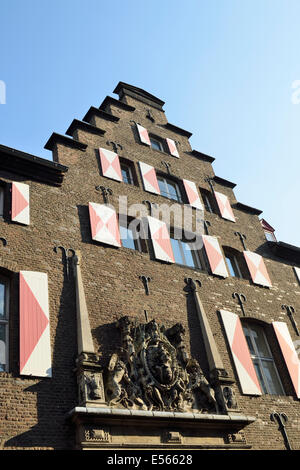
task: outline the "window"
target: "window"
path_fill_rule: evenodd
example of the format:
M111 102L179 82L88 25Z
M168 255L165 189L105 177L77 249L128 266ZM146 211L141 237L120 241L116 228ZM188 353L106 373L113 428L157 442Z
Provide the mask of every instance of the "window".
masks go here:
M130 160L126 158L123 157L119 157L120 164L122 177L124 183L138 186L137 178L134 163Z
M120 230L120 236L122 244L123 247L128 248L133 250L142 251L141 240L138 233L137 228L137 223L139 223L137 219L134 222L127 224L125 220L122 220L122 215L120 218L120 222L119 226Z
M283 395L285 394L269 347L263 327L257 324L243 322L243 329L249 349L250 353L256 372L261 388L262 392L266 394L277 395Z
M132 174L131 168L126 164L124 163L122 164L121 162L121 172L123 180L123 182L129 184L133 185L134 184Z
M180 189L177 183L174 181L166 177L157 175L157 179L160 190L160 194L163 196L176 201L178 202L182 202L182 199Z
M276 242L277 240L273 232L271 232L265 231L265 236L268 242L269 241L274 241Z
M226 262L229 270L230 275L234 277L238 277L240 278L242 277L240 269L238 264L237 259L234 255L230 254L226 255L228 256L225 255Z
M159 151L164 151L164 147L162 141L159 139L155 137L151 136L149 136L151 145L152 148Z
M200 188L200 193L203 201L204 207L206 211L212 213L216 213L215 204L214 198L211 192L205 189Z
M8 280L0 275L0 372L8 371L8 317L9 295L9 287Z
M226 262L230 276L240 278L249 279L249 273L242 253L239 251L230 247L223 247L224 254Z
M5 190L3 186L0 186L0 217L3 218L4 216L4 198Z
M175 239L171 234L170 238L174 256L175 263L194 268L204 270L205 268L205 263L202 257L202 250L198 250L193 246L195 242L190 242L179 239Z

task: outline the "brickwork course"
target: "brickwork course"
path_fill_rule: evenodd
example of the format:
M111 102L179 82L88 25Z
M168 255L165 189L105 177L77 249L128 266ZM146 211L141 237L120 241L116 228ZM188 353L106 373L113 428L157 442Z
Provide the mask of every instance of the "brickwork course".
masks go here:
M10 285L9 314L9 362L6 372L0 372L0 449L73 449L75 444L75 430L66 419L66 414L77 405L77 388L74 370L77 353L75 285L72 275L67 276L63 250L59 246L81 252L81 269L95 350L99 353L101 366L105 367L111 355L119 346L119 333L115 326L116 320L126 314L144 322L146 309L148 317L169 328L180 321L186 330L186 348L199 362L205 375L209 373L202 334L194 304L186 290L185 278L198 279L202 285L199 292L214 338L225 368L235 380L233 387L241 412L257 419L242 430L247 443L254 450L282 450L286 448L282 433L270 418L272 412L285 413L288 419L285 429L292 449L300 449L300 406L286 364L272 327L274 321L285 322L296 349L299 338L284 305L294 306L294 320L300 325L300 284L293 267L300 267L300 249L283 243L268 242L260 221L260 211L237 201L234 192L235 184L216 176L213 169L213 158L193 149L189 142L190 133L168 122L161 102L145 92L121 82L117 88L119 99L107 97L99 107L91 107L82 121L74 120L64 137L53 133L45 147L53 152L53 161L49 162L0 145L0 181L5 189L5 205L9 206L10 196L9 187L12 182L26 183L30 188L30 225L12 223L8 207L0 223L0 235L8 243L0 243L0 274L8 278ZM177 264L170 264L155 259L151 243L147 239L140 251L122 247L116 248L92 240L88 208L89 202L104 204L99 185L110 189L109 202L118 209L120 196L128 197L128 207L146 200L159 204L173 203L168 198L145 191L138 165L139 161L149 164L162 174L169 176L162 161L169 163L171 175L179 180L186 179L195 182L197 187L212 192L207 179L212 178L213 188L228 197L236 222L226 220L217 212L204 211L205 220L210 221L209 234L218 238L220 245L243 252L243 246L237 232L246 235L246 250L262 255L272 284L271 288L254 284L245 266L243 278L230 276L223 278L202 270ZM24 270L48 273L50 332L53 376L44 378L20 375L19 368L19 272ZM238 315L242 322L247 320L263 326L284 391L280 396L264 393L260 396L243 395L219 310L227 310ZM127 184L103 177L98 148L113 150L112 142L119 144L118 155L131 162L135 184ZM159 151L140 143L136 123L142 124L152 134L163 139L169 138L176 142L180 158L173 157L167 150ZM234 291L246 296L244 316L234 295ZM140 279L141 274L151 278L148 296ZM197 217L197 210L193 209L193 217Z

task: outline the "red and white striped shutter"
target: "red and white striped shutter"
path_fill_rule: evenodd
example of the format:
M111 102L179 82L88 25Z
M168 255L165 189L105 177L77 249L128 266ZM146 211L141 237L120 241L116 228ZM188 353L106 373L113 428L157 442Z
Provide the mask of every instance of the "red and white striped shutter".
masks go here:
M22 183L17 182L13 182L11 190L12 192L11 220L25 225L30 225L30 213L29 190L29 185Z
M294 270L296 275L299 282L300 284L300 268L298 267L294 267Z
M111 151L107 149L99 148L99 150L101 165L103 176L112 179L119 181L123 181L120 164L119 160L119 156L114 152Z
M229 200L227 196L219 192L214 191L215 197L221 214L222 218L235 222L235 217L232 210Z
M285 322L273 322L272 324L280 347L292 382L296 393L297 397L300 398L300 362L294 345L287 326Z
M173 251L170 239L168 230L166 225L164 222L152 217L148 216L147 218L154 251L155 257L157 259L172 263L176 262L175 261Z
M160 190L157 179L156 174L155 168L143 162L139 162L139 165L142 178L145 191L147 191L156 194L160 194Z
M251 277L253 282L256 284L268 287L273 286L270 279L263 259L261 255L254 253L250 251L243 251L244 255Z
M19 287L20 343L20 374L41 377L52 377L51 360L51 350L50 339L49 316L48 289L48 277L46 273L27 271L21 271L19 274Z
M175 157L180 158L179 155L176 145L175 141L169 138L166 138L166 140L169 150L170 154Z
M259 382L256 374L247 343L239 317L234 313L224 310L220 310L220 312L233 359L243 394L260 395L262 394Z
M228 277L228 273L223 255L217 238L212 236L206 235L202 235L203 242L212 273L224 277Z
M145 144L149 146L151 146L151 144L147 129L140 125L141 124L136 124L137 128L137 129L141 143Z
M196 185L194 182L187 180L184 179L183 182L188 199L191 206L201 210L204 210L203 206L198 193Z
M107 205L94 203L89 203L90 226L91 226L92 239L113 246L120 247L121 243L118 220L116 212L114 209Z

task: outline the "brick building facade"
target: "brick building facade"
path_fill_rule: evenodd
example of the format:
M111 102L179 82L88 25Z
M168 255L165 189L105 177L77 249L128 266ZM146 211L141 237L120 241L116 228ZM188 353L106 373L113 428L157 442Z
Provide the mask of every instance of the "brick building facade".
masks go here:
M163 109L164 102L143 90L121 82L114 91L120 98L106 97L99 108L91 107L82 121L74 119L64 136L53 132L45 147L53 152L52 162L0 145L0 351L1 421L0 444L2 449L166 448L245 449L300 449L300 388L298 313L300 309L300 249L266 237L259 210L237 201L233 191L235 184L215 175L212 166L214 158L192 149L189 142L190 133L168 122ZM193 250L189 236L196 227L198 236ZM178 236L180 225L185 232Z

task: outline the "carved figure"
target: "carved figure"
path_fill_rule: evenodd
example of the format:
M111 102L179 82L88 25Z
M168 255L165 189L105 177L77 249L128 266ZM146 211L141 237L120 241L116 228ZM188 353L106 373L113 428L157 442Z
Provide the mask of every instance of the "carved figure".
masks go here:
M119 406L151 410L164 410L185 411L194 410L197 405L196 395L200 394L206 403L206 407L201 407L201 411L213 408L218 409L213 389L205 377L197 361L189 358L184 342L184 328L180 322L168 330L158 324L155 320L145 323L138 324L127 316L120 319L117 323L121 333L121 343L120 354L112 354L107 370L105 385L107 399L110 406Z
M100 384L99 379L95 374L90 374L92 375L85 375L84 378L87 388L88 398L92 400L99 399L103 398L102 397L102 388Z

